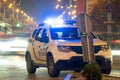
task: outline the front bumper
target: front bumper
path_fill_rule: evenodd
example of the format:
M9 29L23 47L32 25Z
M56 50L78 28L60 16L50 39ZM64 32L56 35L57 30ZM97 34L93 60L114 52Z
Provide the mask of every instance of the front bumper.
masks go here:
M65 70L73 70L77 68L83 69L86 64L83 60L83 57L81 56L76 56L74 57L73 57L68 60L61 60L57 61L56 65L58 69ZM107 59L103 58L105 57L100 56L96 56L95 59L96 61L99 65L102 70L107 68L106 62L108 64L111 64L111 60Z

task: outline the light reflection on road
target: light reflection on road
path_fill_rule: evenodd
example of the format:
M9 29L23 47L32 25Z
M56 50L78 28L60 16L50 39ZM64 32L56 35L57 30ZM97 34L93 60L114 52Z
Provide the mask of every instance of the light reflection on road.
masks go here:
M4 55L6 56L0 56L0 80L63 80L63 78L69 73L67 72L61 72L61 75L57 78L50 78L47 71L47 68L43 68L43 67L37 69L36 74L28 74L26 69L26 65L24 56L19 56L13 55L15 56L10 55L8 56Z
M113 56L115 55L119 55L120 57L120 50L113 50L111 51Z
M24 59L24 57L18 56L11 56L7 57L9 56L3 56L5 57L0 57L1 58L2 58L0 62L2 62L0 64L2 64L7 66L8 65L16 66L19 67L17 66L23 67L27 66L25 65L25 61L23 61Z

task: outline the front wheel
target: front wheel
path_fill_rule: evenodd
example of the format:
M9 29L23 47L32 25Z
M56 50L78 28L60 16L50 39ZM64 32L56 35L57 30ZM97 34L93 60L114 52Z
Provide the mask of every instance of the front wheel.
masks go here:
M36 67L34 65L32 59L31 61L31 57L30 54L26 54L25 56L26 60L27 72L30 73L35 73L36 71Z
M60 73L60 70L56 68L56 65L55 67L54 61L52 56L47 56L47 64L48 72L51 77L58 77Z
M102 70L102 73L106 74L110 74L111 70L112 66L111 68L112 64L111 66L111 61L109 60L107 60L106 64L106 68Z

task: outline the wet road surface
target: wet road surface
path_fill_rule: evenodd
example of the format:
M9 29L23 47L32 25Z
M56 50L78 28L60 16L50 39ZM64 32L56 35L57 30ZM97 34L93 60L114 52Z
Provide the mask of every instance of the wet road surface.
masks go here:
M16 55L7 55L9 56L5 55L0 55L0 80L64 80L65 76L70 73L72 72L68 71L61 71L61 73L59 77L57 78L50 78L48 74L47 69L42 67L37 69L36 74L28 74L26 70L26 65L25 61L24 56ZM120 77L120 57L116 56L115 56L113 60L115 60L113 64L114 64L113 69L110 75L111 76L115 76ZM117 63L118 61L118 65Z
M28 74L26 70L26 65L25 61L24 56L20 56L14 55L10 56L11 55L7 56L0 56L0 80L63 80L63 78L70 72L66 71L60 73L62 74L57 78L50 78L48 74L47 69L42 67L37 69L36 74Z

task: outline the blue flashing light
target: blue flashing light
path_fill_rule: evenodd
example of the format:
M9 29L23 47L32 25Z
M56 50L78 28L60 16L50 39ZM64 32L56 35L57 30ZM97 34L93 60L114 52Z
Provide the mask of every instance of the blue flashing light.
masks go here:
M51 25L54 23L54 22L55 21L51 18L48 19L43 22Z
M54 24L58 25L56 24L60 25L58 24L63 24L64 21L62 19L58 18L50 18L44 21L44 23L51 25L56 25Z

